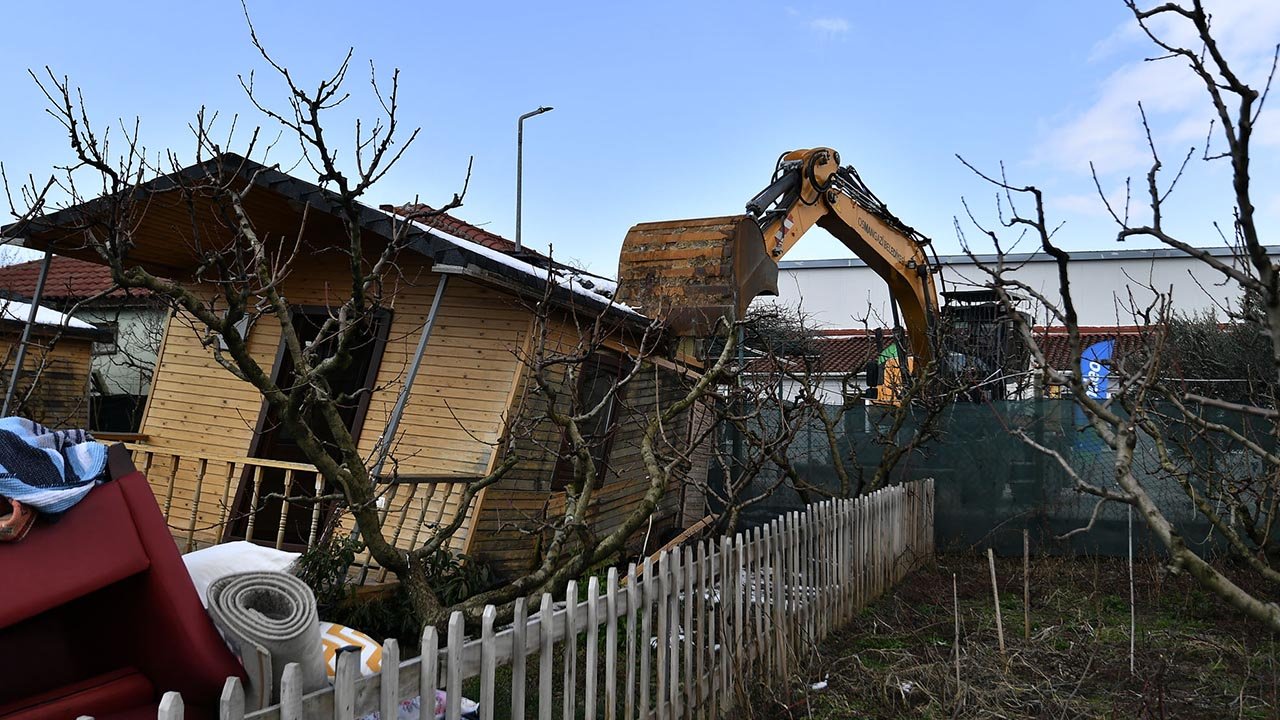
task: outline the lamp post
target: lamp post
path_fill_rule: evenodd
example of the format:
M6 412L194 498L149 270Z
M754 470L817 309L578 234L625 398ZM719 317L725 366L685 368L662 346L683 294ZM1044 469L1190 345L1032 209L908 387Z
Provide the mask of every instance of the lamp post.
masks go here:
M526 119L551 111L553 108L549 106L543 106L518 117L517 148L517 186L515 236L516 251L518 252L522 249L521 236L522 194L522 158L523 136L523 124Z

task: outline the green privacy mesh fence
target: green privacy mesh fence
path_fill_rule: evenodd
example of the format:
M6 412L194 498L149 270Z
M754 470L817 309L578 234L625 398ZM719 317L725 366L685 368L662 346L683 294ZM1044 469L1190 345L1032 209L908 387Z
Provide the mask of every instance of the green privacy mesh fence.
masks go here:
M1029 528L1034 542L1043 552L1121 554L1128 552L1128 507L1109 502L1100 512L1091 531L1061 541L1054 538L1088 523L1097 499L1074 490L1071 478L1056 460L1033 449L1009 431L1019 428L1041 445L1058 451L1086 482L1114 489L1114 453L1085 422L1084 416L1068 400L1044 399L963 404L949 406L937 420L937 437L901 460L890 477L891 483L930 476L936 480L936 531L939 548L994 545L999 552L1021 552L1021 530ZM1243 485L1268 481L1261 463L1235 443L1197 438L1183 426L1174 426L1165 434L1176 462L1200 485L1228 481ZM1217 542L1206 520L1196 512L1191 499L1174 477L1161 471L1152 441L1144 437L1136 449L1135 472L1169 519L1192 546ZM870 481L885 450L883 438L892 417L883 408L856 406L845 410L837 430L839 454L858 459L844 463L849 475ZM840 485L823 425L810 420L789 447L788 459L804 482L837 494ZM743 519L748 527L804 505L805 494L785 482L764 499L744 510ZM1218 411L1208 417L1231 425L1269 449L1276 447L1269 423ZM739 497L754 497L775 486L780 477L777 466L768 465L745 486ZM1133 519L1135 546L1150 547L1153 542L1141 518ZM720 436L722 458L734 458L734 433L730 427ZM725 473L737 471L730 460L730 468L714 467L710 479L713 487L725 488ZM909 438L921 419L909 416L899 437ZM834 417L840 408L828 408Z

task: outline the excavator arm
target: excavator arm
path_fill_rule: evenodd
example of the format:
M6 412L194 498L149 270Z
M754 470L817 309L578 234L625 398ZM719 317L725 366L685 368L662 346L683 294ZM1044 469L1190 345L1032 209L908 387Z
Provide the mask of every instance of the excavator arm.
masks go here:
M937 295L925 247L930 241L894 217L851 168L839 166L839 154L828 147L792 151L781 156L771 184L747 204L747 215L641 224L630 229L620 254L618 299L647 313L666 318L670 328L679 335L704 335L721 316L740 318L758 294L777 294L778 261L816 224L838 239L885 281L901 313L917 368L923 368L933 357L930 328L938 310Z

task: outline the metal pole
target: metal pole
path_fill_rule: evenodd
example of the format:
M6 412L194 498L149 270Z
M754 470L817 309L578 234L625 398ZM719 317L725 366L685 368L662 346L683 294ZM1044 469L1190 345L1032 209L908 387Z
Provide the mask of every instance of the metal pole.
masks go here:
M400 423L421 362L423 358L437 318L441 302L449 276L442 274L439 278L437 288L420 336L412 362L407 370L403 385L384 430L378 441L378 456L371 473L375 483L381 473Z
M31 305L27 320L21 336L4 401L0 416L8 416L15 396L33 326L36 324L37 315L51 261L53 256L50 251L46 249L31 300Z
M405 379L385 428L377 443L377 458L370 474L375 487L393 443L417 374L435 325L441 302L449 276L441 273L433 300L424 323L412 361L406 372ZM371 554L364 559L361 569L359 582L362 586L367 578L372 557ZM357 524L349 536L354 540L360 537L360 529ZM384 522L390 510L389 506L382 511L382 521Z
M551 111L553 107L543 106L518 117L517 146L517 172L515 238L516 251L519 252L522 248L521 231L522 209L522 158L523 136L523 123L528 118Z

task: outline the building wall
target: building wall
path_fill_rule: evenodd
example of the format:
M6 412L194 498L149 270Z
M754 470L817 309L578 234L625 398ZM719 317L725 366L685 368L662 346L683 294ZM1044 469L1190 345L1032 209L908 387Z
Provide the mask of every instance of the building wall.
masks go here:
M1199 261L1172 250L1073 252L1070 278L1081 325L1126 325L1135 323L1127 309L1129 291L1143 305L1154 297L1147 285L1171 294L1176 309L1187 313L1213 309L1220 303L1238 301L1238 286L1221 286L1221 274ZM791 308L799 307L817 327L847 328L864 326L863 318L871 312L870 327L892 326L889 296L884 282L860 260L844 259L782 262L777 302ZM1009 257L1009 264L1023 263L1010 275L1057 301L1057 265L1041 253L1033 259L1023 255ZM983 286L990 277L966 256L944 256L942 277L947 289L972 289ZM1231 262L1231 255L1224 247L1211 249L1224 261ZM1035 310L1036 322L1045 323L1044 309ZM994 263L994 257L982 257L983 262Z
M528 324L527 313L504 296L465 280L453 279L444 295L441 311L391 453L401 474L457 475L460 479L485 474L490 466L512 388L518 377L512 349L521 343ZM248 454L262 404L258 391L219 365L184 315L177 315L169 322L142 428L151 445L176 452L240 459ZM393 407L435 290L437 277L419 267L404 267L399 287L395 289L389 337L359 440L361 451L371 457ZM389 499L391 526L405 520L400 543L406 545L427 526L453 516L462 492L461 483L434 483L403 487ZM325 268L326 263L312 255L296 267L284 289L293 303L319 305L344 293L337 274ZM218 541L225 481L201 485L198 545ZM171 526L184 527L196 498L197 470L193 462L178 466L172 490ZM279 325L266 317L250 330L249 347L257 362L269 372L273 365L279 343ZM158 467L150 474L158 496L169 496L168 467ZM469 520L456 537L459 549L466 536Z
M51 348L48 343L51 336L43 333L34 333L25 358L16 396L20 398L28 397L26 403L16 407L16 413L53 428L88 428L89 410L90 340L64 334ZM7 390L20 338L20 330L6 329L0 332L0 394ZM34 380L36 389L28 395Z
M116 325L116 351L111 353L95 352L93 358L93 371L101 378L109 394L146 395L150 392L151 375L157 361L159 346L167 320L167 313L163 308L144 306L125 306L112 308L102 307L86 308L76 313L76 317L99 326Z

